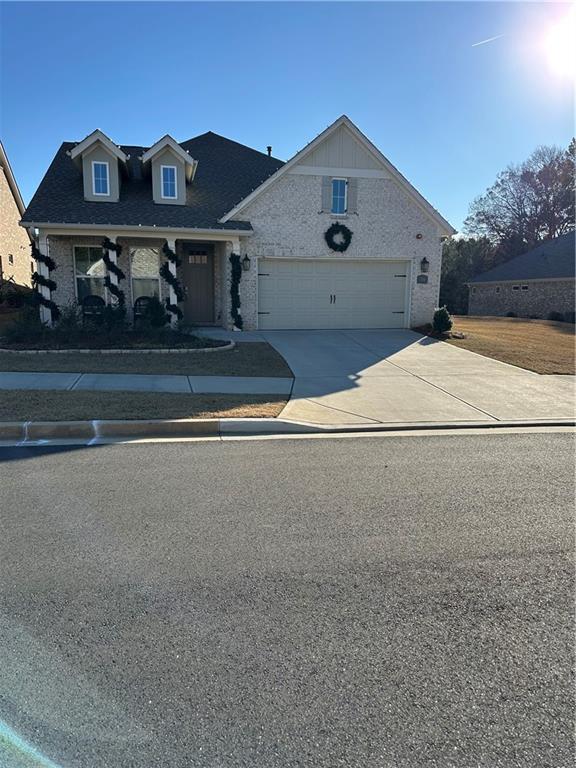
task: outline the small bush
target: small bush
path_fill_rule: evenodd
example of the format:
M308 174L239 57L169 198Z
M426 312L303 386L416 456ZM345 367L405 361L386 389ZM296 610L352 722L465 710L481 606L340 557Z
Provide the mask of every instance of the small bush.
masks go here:
M551 321L562 322L564 321L564 317L563 313L553 311L548 314L548 315L547 319Z
M126 310L124 306L114 305L106 305L103 310L100 321L103 327L109 332L121 333L126 328Z
M531 314L529 316L529 319L533 319L533 320L537 319L541 319L541 315Z
M144 321L144 327L147 325L154 329L163 328L169 321L169 316L165 307L157 297L151 297L146 309L146 313L143 319Z
M10 344L14 344L25 343L31 341L36 341L47 337L50 331L41 321L38 309L33 307L26 307L22 313L11 323L7 326L3 333L3 339Z
M567 323L575 324L576 318L576 312L572 311L564 313L564 321Z
M433 321L433 328L435 332L441 334L448 333L451 329L453 325L452 319L446 307L445 306L435 310Z
M511 311L506 313L506 317L515 318L517 317L517 314L514 312Z

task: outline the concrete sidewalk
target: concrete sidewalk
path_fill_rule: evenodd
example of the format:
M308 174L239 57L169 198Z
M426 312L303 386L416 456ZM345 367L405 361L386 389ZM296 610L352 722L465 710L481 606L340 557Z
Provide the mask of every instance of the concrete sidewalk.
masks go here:
M120 391L132 391L166 393L221 394L254 394L289 395L292 388L293 378L267 377L203 376L169 375L129 374L5 372L1 372L0 377L0 390Z

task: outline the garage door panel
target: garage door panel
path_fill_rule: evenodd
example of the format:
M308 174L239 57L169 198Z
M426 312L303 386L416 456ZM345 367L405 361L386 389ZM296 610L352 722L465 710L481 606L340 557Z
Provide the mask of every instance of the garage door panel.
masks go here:
M317 329L397 327L405 327L407 262L332 260L260 260L259 265L259 327L263 329Z

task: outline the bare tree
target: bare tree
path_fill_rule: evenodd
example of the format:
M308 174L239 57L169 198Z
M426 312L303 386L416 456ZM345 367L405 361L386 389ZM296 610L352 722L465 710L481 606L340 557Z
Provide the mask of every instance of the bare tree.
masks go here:
M575 228L575 165L576 143L573 138L567 150L544 146L538 147L522 165L511 165L497 177L496 181L486 192L472 203L464 228L468 234L487 237L493 244L496 250L495 262L503 261L535 245L540 241L554 238Z

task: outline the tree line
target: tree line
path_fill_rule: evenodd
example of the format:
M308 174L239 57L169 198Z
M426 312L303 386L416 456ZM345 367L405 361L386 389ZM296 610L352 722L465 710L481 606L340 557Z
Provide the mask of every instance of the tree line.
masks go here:
M451 313L462 314L467 313L468 293L466 282L471 278L531 249L541 242L569 232L575 228L575 194L576 140L572 139L567 149L550 146L540 146L521 164L508 166L485 193L474 200L464 223L464 234L449 239L444 243L440 297L440 306L446 305Z

